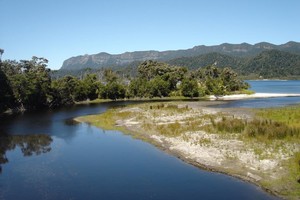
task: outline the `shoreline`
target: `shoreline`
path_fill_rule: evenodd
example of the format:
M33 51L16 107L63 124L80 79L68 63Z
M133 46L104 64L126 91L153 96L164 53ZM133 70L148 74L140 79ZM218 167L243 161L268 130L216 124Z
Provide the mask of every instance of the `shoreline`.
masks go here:
M215 108L207 107L207 105L218 103L218 101L210 101L202 102L196 101L192 102L147 103L139 105L134 105L107 111L100 115L88 116L75 118L76 121L83 122L109 130L117 130L138 139L142 140L151 144L165 152L176 157L185 162L204 170L225 174L256 185L265 191L280 198L285 198L289 197L282 194L282 184L277 185L272 183L287 175L286 168L283 167L282 162L289 158L287 154L283 154L278 150L273 154L273 147L265 146L260 143L252 142L248 143L240 139L233 134L227 136L222 134L208 133L197 129L193 131L188 131L183 134L184 131L180 132L181 127L176 128L171 130L175 131L179 130L179 135L163 135L157 132L157 128L162 126L167 127L177 123L182 124L185 122L193 120L191 117L199 119L209 115L216 116L220 118L219 114L227 114L237 118L249 119L253 118L253 113L250 109L236 108ZM261 151L265 150L272 155L256 155L255 148ZM299 145L295 147L291 150L288 143L286 150L290 152L300 151ZM275 141L275 146L281 144ZM168 130L162 129L163 133ZM173 109L175 104L177 109Z
M201 170L204 170L210 172L226 175L240 180L241 181L251 184L253 184L257 187L273 196L277 197L281 199L285 199L286 198L275 191L263 186L256 180L255 179L248 176L244 176L237 173L227 172L223 170L225 169L214 167L216 166L207 165L203 163L200 163L190 158L187 158L182 152L178 151L170 150L170 146L166 143L160 143L155 140L150 136L146 134L140 132L127 127L121 126L123 125L116 124L116 128L114 129L107 129L110 130L117 130L136 139L142 140L143 142L148 143L152 145L162 151L181 160L181 161L185 163L193 166ZM91 124L90 122L80 119L80 117L79 117L72 119L75 121L79 123L86 123ZM102 128L104 127L100 127L98 128Z
M209 100L239 100L246 99L263 98L268 98L285 97L300 97L300 94L296 94L280 93L256 93L252 94L237 94L229 95L219 96L211 95L209 96Z

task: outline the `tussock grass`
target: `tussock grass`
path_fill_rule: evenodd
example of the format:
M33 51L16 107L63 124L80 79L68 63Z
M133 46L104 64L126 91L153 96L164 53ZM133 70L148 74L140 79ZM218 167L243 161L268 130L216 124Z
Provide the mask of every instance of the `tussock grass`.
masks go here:
M216 120L215 118L211 118L210 129L206 127L206 130L209 130L210 132L215 131L221 133L240 133L251 138L268 139L266 140L280 139L291 138L300 139L300 128L293 126L289 126L283 122L275 121L268 119L262 119L256 118L250 121L244 119L240 119L229 117L222 116L221 120Z
M286 168L286 175L282 177L282 178L271 183L263 183L267 185L271 185L279 190L281 194L285 196L289 199L299 199L300 195L300 152L298 152L294 154L294 156L285 162L282 167Z
M86 122L95 126L100 127L106 130L122 130L124 129L119 129L116 125L116 120L129 118L132 117L133 117L133 113L129 111L121 112L120 113L118 109L110 109L107 111L99 115L89 115L77 118L78 121Z
M124 120L133 119L140 122L140 132L147 134L156 134L168 137L179 137L186 142L190 142L194 145L209 146L215 142L214 139L205 138L194 139L188 134L203 130L207 133L218 134L217 138L222 139L236 139L242 141L245 149L240 149L240 151L252 151L260 160L271 159L279 159L282 155L286 159L277 166L283 169L284 175L277 179L269 179L260 183L265 187L277 191L288 198L295 199L299 198L300 194L300 154L299 150L300 138L300 105L282 108L262 109L255 110L256 115L252 119L240 118L227 113L205 114L200 110L196 111L184 105L175 102L169 103L164 103L158 102L156 103L148 103L135 106L128 106L125 108L111 109L100 115L85 116L81 121L85 121L105 129L111 129L124 131L124 127L116 126L116 120ZM235 159L234 154L228 154L228 159Z
M290 137L295 138L299 138L300 134L300 128L295 127L291 127L285 124L285 123L269 120L262 120L256 119L247 124L247 125L245 129L245 133L250 137L257 137L264 138L272 140L273 139L284 139Z
M232 92L229 94L245 94L250 95L256 93L254 91L250 90L243 90L239 91Z
M291 106L279 108L273 108L263 109L256 111L257 115L263 118L268 119L287 124L289 126L296 127L300 128L300 105L294 105L296 106Z
M244 131L247 124L247 122L243 120L235 118L230 118L223 116L218 122L214 122L216 121L212 118L211 117L212 125L218 132L225 133L240 133Z

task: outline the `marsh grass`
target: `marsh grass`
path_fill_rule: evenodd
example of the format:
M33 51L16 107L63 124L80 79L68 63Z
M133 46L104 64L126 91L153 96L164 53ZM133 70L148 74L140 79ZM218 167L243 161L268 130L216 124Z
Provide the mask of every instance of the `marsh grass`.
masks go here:
M123 112L119 112L119 109L109 109L108 111L99 115L89 115L76 118L80 121L86 122L98 127L100 127L106 130L122 130L116 126L116 120L122 119L126 119L134 116L132 112L128 111Z
M256 93L254 91L250 90L243 90L239 91L232 92L229 94L245 94L250 95Z
M214 122L216 121L212 118L211 117L212 125L218 132L225 133L240 133L244 131L247 124L247 121L240 119L234 118L230 118L223 116L222 117L220 121Z
M285 162L282 167L286 168L286 175L281 178L272 182L268 182L262 183L267 186L271 185L281 191L281 194L289 198L290 199L299 199L300 195L300 152L298 152L294 154L294 156Z
M300 106L295 106L286 108L266 109L260 109L255 111L257 115L250 119L239 118L227 113L208 114L204 114L200 111L196 111L186 106L178 105L178 103L158 103L152 103L142 104L138 106L128 106L125 108L110 109L106 112L100 115L85 116L81 121L85 121L101 128L125 131L124 127L116 126L116 121L120 120L137 119L141 124L139 131L143 132L136 137L147 135L156 134L168 137L181 137L183 141L189 142L193 145L209 146L213 144L213 139L207 138L202 138L196 139L190 136L189 133L195 133L202 130L207 133L218 134L217 138L222 139L236 139L244 142L244 147L238 151L253 151L256 156L261 160L268 159L276 159L282 155L287 156L285 160L277 166L284 169L285 175L278 179L263 181L260 183L267 188L271 188L292 199L300 197L300 154L299 150L300 138ZM230 159L236 159L235 155L228 153L226 156ZM166 116L170 116L172 120L164 121ZM177 115L181 117L176 120ZM130 132L131 135L135 133Z
M176 137L182 134L181 126L182 127L177 121L175 123L171 123L162 125L157 125L156 129L159 134L170 137Z
M256 114L259 116L263 118L272 120L284 123L288 125L289 126L297 127L300 128L300 105L294 105L296 106L291 106L279 108L270 108L266 109L256 110Z
M284 123L276 121L256 119L247 124L245 128L245 133L250 137L258 137L272 140L273 139L284 139L289 137L294 138L299 138L300 132L300 128L295 127L291 127L287 125Z
M250 138L257 138L265 140L281 139L292 138L296 138L296 139L300 138L300 128L293 126L289 126L285 123L268 119L255 118L249 121L245 119L241 119L230 117L222 116L221 119L211 117L210 119L211 123L210 123L209 127L204 128L210 132L225 133L239 133Z

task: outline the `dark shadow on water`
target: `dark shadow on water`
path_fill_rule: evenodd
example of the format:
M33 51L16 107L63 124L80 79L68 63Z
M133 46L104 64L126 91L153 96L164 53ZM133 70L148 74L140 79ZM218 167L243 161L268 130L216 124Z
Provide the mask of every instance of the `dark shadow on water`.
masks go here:
M80 124L81 123L77 121L72 118L73 119L68 119L64 121L65 125L70 126L72 126Z
M36 134L34 135L12 135L14 136L8 135L0 135L0 173L2 173L2 167L1 165L9 162L9 161L6 155L7 151L9 151L13 150L18 147L20 148L23 155L25 157L47 153L51 151L51 147L52 139L49 135L41 134Z

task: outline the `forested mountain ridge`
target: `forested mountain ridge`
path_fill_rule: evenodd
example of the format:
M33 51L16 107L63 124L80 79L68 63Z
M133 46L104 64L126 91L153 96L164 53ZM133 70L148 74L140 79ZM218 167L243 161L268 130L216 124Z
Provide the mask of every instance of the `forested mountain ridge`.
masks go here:
M184 66L190 69L196 69L205 66L212 65L223 68L226 67L230 67L236 71L243 76L254 76L251 78L296 78L300 77L300 55L282 51L276 50L270 50L268 51L264 51L257 55L253 57L248 58L234 57L217 53L212 53L191 57L185 57L174 59L167 62L170 64L180 66Z
M223 67L227 66L233 67L231 68L238 66L242 61L247 59L243 58L238 58L227 55L214 52L215 53L211 53L190 57L183 57L174 59L167 61L168 64L179 66L184 66L188 68L189 69L197 69L201 67L212 65L219 67Z
M300 78L300 55L290 53L276 50L272 50L270 51L266 51L261 53L255 57L251 59L246 60L246 62L242 63L240 69L235 68L243 75L248 75L254 73L258 75L263 78L282 78L286 77L291 78Z
M275 45L270 43L264 42L258 43L253 45L246 43L236 44L232 44L224 43L220 45L211 46L207 46L203 45L192 47L194 48L183 50L161 51L142 51L128 52L121 54L116 54L114 55L102 52L102 53L90 55L83 55L69 58L63 62L61 69L64 70L78 70L86 68L95 68L108 67L125 66L132 62L150 60L166 61L182 57L189 57L202 55L214 52L235 57L251 57L255 56L264 51L273 49L297 54L300 54L300 43L291 41L287 43L279 45Z

